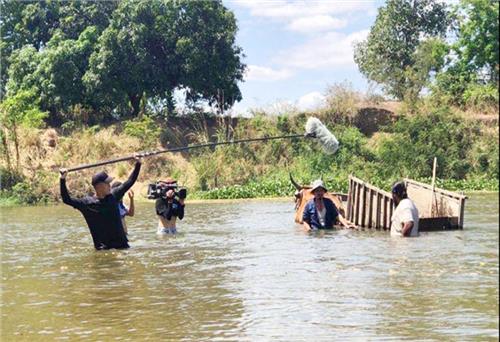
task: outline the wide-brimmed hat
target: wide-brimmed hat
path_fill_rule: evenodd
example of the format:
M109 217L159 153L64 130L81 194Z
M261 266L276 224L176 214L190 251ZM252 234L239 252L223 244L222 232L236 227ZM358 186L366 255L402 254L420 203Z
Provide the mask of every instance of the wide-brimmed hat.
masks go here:
M326 191L328 191L323 182L321 179L318 179L313 182L311 186L311 192L313 192L317 189L319 188L323 188Z

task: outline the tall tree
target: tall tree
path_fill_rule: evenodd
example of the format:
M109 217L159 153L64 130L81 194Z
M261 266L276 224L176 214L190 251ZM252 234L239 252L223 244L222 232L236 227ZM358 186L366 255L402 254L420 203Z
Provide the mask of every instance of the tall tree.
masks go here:
M460 60L469 71L480 74L480 78L485 82L497 84L499 79L499 2L486 0L462 0L458 9L459 16L458 39L455 48Z
M48 43L56 33L65 39L77 39L88 26L95 26L100 33L108 26L110 16L118 4L117 0L96 1L90 0L46 0L34 1L0 0L0 11L1 15L0 26L1 35L0 50L2 58L0 65L0 72L2 83L0 91L0 99L5 95L5 85L7 84L8 72L13 52L28 45L39 51L46 48Z
M354 58L361 72L369 79L382 85L387 93L399 99L404 99L407 88L415 88L414 78L409 75L408 71L415 66L417 56L416 51L421 42L430 37L443 36L447 29L449 22L447 13L446 4L432 0L388 0L385 6L380 8L376 19L366 40L356 44Z
M19 127L33 127L35 128L42 127L47 113L39 110L37 100L36 94L31 91L20 91L14 96L5 98L0 104L0 128L1 132L0 137L2 141L3 150L6 154L6 158L9 168L11 167L11 159L9 152L9 139L14 145L16 160L16 167L19 172L20 164L19 137Z
M136 116L140 110L140 103L145 98L165 98L171 102L174 89L185 89L188 100L195 101L202 99L224 106L230 105L242 98L237 83L243 79L244 66L241 61L242 53L240 48L234 44L237 27L233 14L224 7L221 1L180 1L160 0L152 2L144 1L123 1L115 12L109 27L105 30L100 38L99 50L91 56L89 69L84 78L87 86L99 95L100 100L118 102L127 97L132 109L132 115ZM225 94L225 100L219 101L221 92Z
M463 0L454 9L454 23L456 39L451 45L453 53L449 56L445 70L437 75L434 92L447 102L457 105L464 105L466 100L464 95L470 90L477 91L494 102L498 102L498 91L493 90L499 85L499 2L484 0Z

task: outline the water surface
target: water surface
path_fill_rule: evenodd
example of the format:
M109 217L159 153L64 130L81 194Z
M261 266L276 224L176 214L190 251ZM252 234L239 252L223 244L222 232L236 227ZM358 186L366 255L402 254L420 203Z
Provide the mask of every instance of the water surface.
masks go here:
M179 225L177 237L157 237L153 203L138 203L135 218L128 218L131 249L123 251L95 251L83 218L76 210L66 206L13 208L1 209L1 341L91 340L95 341L176 340L199 341L213 340L244 341L419 340L497 340L499 328L498 284L499 256L498 194L476 194L467 201L464 231L422 233L420 237L411 239L391 238L388 233L379 231L336 231L305 234L293 222L293 204L289 201L244 201L188 204L185 218Z

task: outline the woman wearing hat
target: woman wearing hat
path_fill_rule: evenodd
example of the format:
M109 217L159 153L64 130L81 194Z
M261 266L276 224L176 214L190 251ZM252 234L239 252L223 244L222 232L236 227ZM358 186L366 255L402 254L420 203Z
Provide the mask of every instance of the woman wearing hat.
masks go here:
M324 197L327 190L323 183L320 179L313 182L311 192L314 194L314 198L309 201L306 205L303 214L303 223L305 231L320 229L332 229L338 220L341 224L347 228L354 228L354 225L340 215L333 201Z

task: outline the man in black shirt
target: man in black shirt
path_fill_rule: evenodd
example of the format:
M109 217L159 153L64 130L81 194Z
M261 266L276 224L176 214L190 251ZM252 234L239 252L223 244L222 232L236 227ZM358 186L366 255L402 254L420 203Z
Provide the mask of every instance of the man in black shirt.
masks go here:
M169 177L167 180L160 182L161 186L167 189L165 196L157 199L155 204L156 210L156 214L158 215L159 219L157 234L174 234L177 232L176 225L176 220L178 217L181 221L184 216L184 198L175 199L176 194L174 189L177 189L177 185L176 181Z
M96 196L86 196L82 198L72 198L69 194L66 185L66 181L67 169L61 169L60 185L60 189L63 202L80 211L83 215L87 223L93 240L94 245L97 250L115 248L120 249L129 248L128 241L122 222L119 210L119 203L123 196L132 186L136 181L138 177L141 165L140 157L136 157L136 162L135 167L128 180L118 187L111 189L110 184L113 178L109 176L103 171L96 174L92 177L92 184L96 192Z

